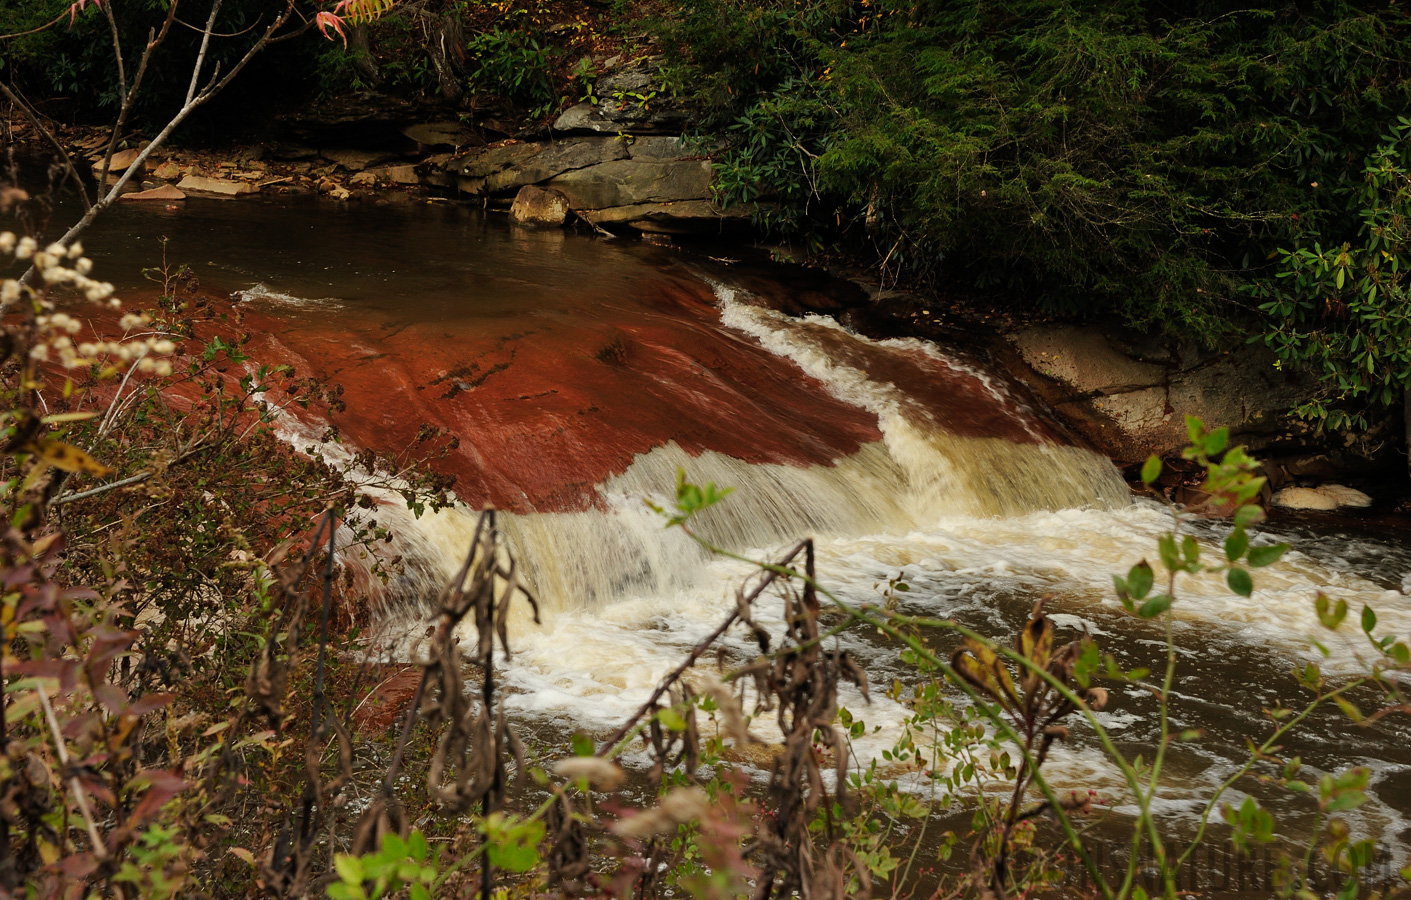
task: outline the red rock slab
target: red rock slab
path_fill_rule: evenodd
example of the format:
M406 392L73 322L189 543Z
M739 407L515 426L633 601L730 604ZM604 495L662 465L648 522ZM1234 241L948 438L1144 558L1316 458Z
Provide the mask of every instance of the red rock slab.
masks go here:
M135 201L177 201L186 199L186 194L174 186L168 184L146 190L121 194L119 199Z
M1016 443L1071 443L1044 418L1013 394L999 377L984 374L958 357L930 351L911 341L866 342L836 328L814 322L798 322L792 327L825 351L830 359L863 372L871 382L896 386L900 410L909 421L924 428L969 437L999 438Z
M692 455L711 450L753 463L830 465L880 437L875 415L830 397L824 386L747 338L722 328L707 285L666 278L637 288L641 296L622 303L591 302L577 315L566 317L533 310L452 321L399 316L382 311L311 308L282 309L252 303L245 308L245 325L255 335L245 352L264 362L287 362L343 387L346 410L329 416L349 442L390 455L410 446L425 423L459 436L460 447L437 467L457 477L456 493L473 505L488 502L510 512L584 510L601 503L594 486L626 469L636 456L673 441Z

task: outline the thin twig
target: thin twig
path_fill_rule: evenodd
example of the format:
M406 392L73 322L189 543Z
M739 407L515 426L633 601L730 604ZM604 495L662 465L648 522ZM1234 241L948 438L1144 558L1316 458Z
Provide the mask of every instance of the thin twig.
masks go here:
M78 778L74 776L69 781L77 805L86 823L95 854L100 859L106 859L109 853L97 830L92 813ZM53 734L60 763L63 768L67 769L71 763L57 719L42 684L36 683L35 688L46 716L47 721Z
M775 580L782 575L786 577L793 573L780 570L807 548L811 548L812 541L803 541L767 571L765 576L719 627L696 644L680 665L661 680L654 692L640 708L602 744L595 755L603 756L616 745L628 731L654 708L658 701L670 688L739 618L739 608L750 604Z

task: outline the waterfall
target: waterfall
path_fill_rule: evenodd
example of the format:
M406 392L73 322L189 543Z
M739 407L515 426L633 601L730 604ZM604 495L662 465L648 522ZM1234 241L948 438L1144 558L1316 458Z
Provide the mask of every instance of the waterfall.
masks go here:
M991 376L926 342L911 339L875 341L849 333L831 319L813 316L798 320L741 301L730 287L716 286L724 325L757 340L770 352L791 361L839 400L876 415L882 438L826 465L797 466L746 461L709 450L692 455L672 441L636 456L626 469L593 486L599 503L589 510L501 514L501 527L546 611L577 609L632 595L663 595L694 583L708 562L708 553L678 529L668 529L646 501L668 506L679 470L692 482L733 488L731 495L692 524L699 536L731 550L766 549L803 537L838 538L877 534L903 535L949 516L998 517L1084 506L1112 508L1128 504L1128 490L1111 462L1096 453L1059 442L1053 431ZM393 586L392 592L430 597L454 571L472 535L477 512L459 507L412 518L395 498L388 498L382 523L394 518L403 560L414 561L408 583ZM794 427L788 419L736 422L745 434ZM896 380L879 380L875 371L884 371Z

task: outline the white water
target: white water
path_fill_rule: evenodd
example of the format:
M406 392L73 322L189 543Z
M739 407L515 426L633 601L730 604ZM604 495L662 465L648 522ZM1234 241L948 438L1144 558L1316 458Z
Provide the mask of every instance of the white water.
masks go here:
M502 526L549 615L541 628L521 620L511 638L516 654L502 669L515 706L530 720L606 734L633 713L664 674L732 609L734 592L752 567L710 557L679 530L668 530L645 502L666 503L680 467L691 481L733 487L736 492L696 524L709 540L766 559L805 534L818 538L818 570L823 583L851 603L875 602L888 579L902 573L912 589L904 597L908 612L960 619L1003 640L1014 632L1033 598L1049 594L1064 640L1085 626L1103 641L1116 634L1130 666L1159 664L1161 633L1119 609L1110 577L1155 554L1156 537L1170 525L1170 515L1152 503L1131 504L1124 483L1107 460L1080 448L956 436L931 427L928 415L902 392L832 358L815 336L820 326L840 333L837 324L814 316L802 323L740 302L721 288L722 319L823 383L835 396L876 414L883 439L830 466L751 465L710 451L692 458L672 442L636 458L627 470L596 486L604 508L583 512L501 516ZM1382 632L1411 633L1411 601L1343 567L1295 552L1257 574L1254 598L1231 595L1218 576L1181 577L1175 610L1183 667L1210 653L1276 667L1278 679L1299 660L1315 658L1307 639L1316 635L1332 653L1323 666L1336 673L1356 670L1366 645L1351 620L1337 636L1320 629L1311 603L1318 589L1349 603L1354 621L1364 602L1379 611ZM390 493L377 515L398 534L397 551L412 562L408 579L387 589L394 598L432 598L461 562L476 516L462 507L413 519ZM1173 756L1164 807L1187 811L1229 772L1240 742L1190 747ZM1056 749L1046 771L1061 786L1095 787L1121 810L1125 797L1115 771L1077 725L1075 743ZM842 702L876 729L854 745L862 763L892 746L908 710L878 695L867 707L854 690L844 689ZM840 642L865 661L874 685L907 676L894 648L869 636L847 635ZM1150 699L1138 690L1103 718L1118 740L1150 741ZM873 342L849 335L862 352L923 351L944 360L943 351L919 341ZM1357 817L1372 832L1402 827L1396 811L1378 802ZM1254 696L1234 717L1253 737L1265 731L1258 708L1269 700ZM733 632L724 641L736 665L755 654L748 635ZM411 635L423 631L412 606L393 613ZM998 401L1013 402L989 376L968 370ZM765 606L760 623L778 625L778 608ZM1378 778L1401 771L1398 764L1378 762ZM1213 531L1203 541L1209 553L1219 554ZM765 720L754 731L768 741L772 726Z

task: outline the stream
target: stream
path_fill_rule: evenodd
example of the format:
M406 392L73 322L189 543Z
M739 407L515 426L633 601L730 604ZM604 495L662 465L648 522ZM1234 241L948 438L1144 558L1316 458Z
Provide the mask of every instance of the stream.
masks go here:
M879 602L888 580L901 575L912 589L898 598L904 612L950 618L1006 641L1023 625L1034 599L1046 594L1062 641L1086 629L1125 666L1159 668L1164 651L1159 626L1124 613L1113 594L1111 576L1156 553L1156 539L1171 517L1154 502L1134 499L1109 461L1070 443L1048 417L959 351L912 339L869 341L822 317L788 318L739 285L725 263L642 244L512 228L501 219L453 205L347 206L309 200L189 201L177 207L119 204L84 241L101 274L127 292L151 292L141 268L167 260L193 265L206 287L238 294L256 361L289 363L344 386L347 412L332 416L349 447L397 453L428 423L460 437L460 447L444 462L464 506L416 519L389 500L378 515L396 530L409 573L376 599L385 621L416 632L420 612L461 560L479 507L492 502L547 611L543 627L520 622L503 672L522 717L552 733L607 733L635 710L661 676L730 609L747 565L708 557L643 503L670 496L679 466L691 480L736 488L701 524L708 537L763 558L807 534L818 538L820 580L849 603ZM1265 708L1302 702L1292 669L1313 658L1310 634L1328 644L1327 672L1350 674L1368 655L1353 622L1364 603L1378 610L1381 633L1411 634L1411 602L1401 590L1411 556L1399 533L1353 520L1282 515L1271 518L1254 543L1290 540L1295 550L1257 575L1252 599L1237 598L1215 577L1181 578L1174 608L1179 656L1174 727L1203 731L1201 739L1173 745L1160 806L1177 834L1189 834L1201 800L1243 760L1245 743L1269 732ZM1362 764L1372 769L1371 802L1347 817L1356 835L1373 837L1403 866L1411 828L1411 729L1403 716L1355 727L1335 711L1314 715L1284 748L1320 772ZM1089 730L1078 724L1045 768L1058 786L1095 789L1115 809L1116 835L1132 811ZM1150 693L1119 687L1101 718L1126 751L1150 751L1157 727ZM848 686L842 702L875 729L855 744L862 764L890 747L907 709L877 694L868 705ZM1276 816L1280 836L1297 842L1311 821L1311 802L1246 777L1228 799L1254 794ZM879 686L910 678L894 644L856 630L840 638ZM1339 635L1322 633L1312 606L1317 590L1346 600L1353 613ZM297 447L328 424L308 416L284 423ZM1208 520L1194 529L1214 553L1227 525ZM752 640L742 630L726 640L735 659L752 658Z

